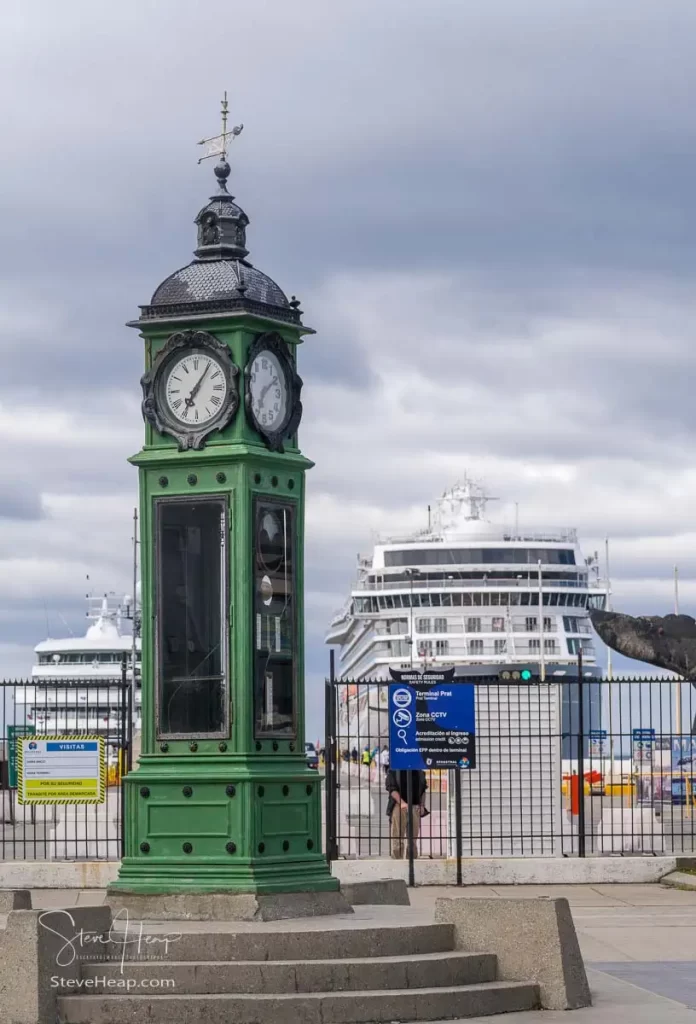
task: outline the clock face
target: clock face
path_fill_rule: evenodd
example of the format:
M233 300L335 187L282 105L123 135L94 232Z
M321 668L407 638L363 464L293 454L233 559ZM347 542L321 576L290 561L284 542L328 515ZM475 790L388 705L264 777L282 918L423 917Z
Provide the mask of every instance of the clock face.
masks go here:
M164 381L164 397L168 414L179 423L193 428L206 424L215 419L225 406L228 392L227 377L220 363L206 351L193 351L181 357L167 370Z
M286 420L288 408L288 385L285 372L277 356L268 350L261 350L254 359L249 369L249 392L251 400L251 412L258 426L264 431L271 432L279 429Z

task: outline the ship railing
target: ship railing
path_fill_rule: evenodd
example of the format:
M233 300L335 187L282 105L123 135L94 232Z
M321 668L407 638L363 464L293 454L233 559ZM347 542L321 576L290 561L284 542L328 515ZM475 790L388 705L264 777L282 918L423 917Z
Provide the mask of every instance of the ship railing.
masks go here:
M506 542L542 542L551 543L578 544L577 530L573 528L549 527L536 530L520 529L516 531L513 526L490 524L500 531L500 539ZM439 532L425 530L416 534L408 534L377 536L376 545L427 543L436 543L449 544L453 541L460 540L467 543L471 543L471 534L447 530L446 536ZM367 556L358 556L367 560Z
M349 599L338 612L336 612L331 620L330 625L332 627L339 624L348 618L351 611L352 599Z
M476 579L456 578L432 579L416 576L412 578L392 579L385 577L371 581L359 579L354 586L354 590L363 592L393 590L405 592L417 592L424 589L444 590L449 589L484 589L495 590L511 588L521 588L538 590L538 578L533 571L520 576L500 578ZM605 590L604 585L599 581L587 579L581 580L568 580L542 579L543 591L558 589Z
M440 641L403 638L386 639L383 635L371 635L349 652L343 653L343 673L351 673L362 655L369 649L376 658L391 657L409 657L413 647L413 657L419 659L426 658L435 660L439 663L444 660L471 659L482 657L499 658L509 656L538 658L540 653L540 641L512 641L510 637L498 640L487 640L455 638ZM544 652L546 657L559 656L571 656L559 640L544 640ZM588 645L583 648L583 656L589 660L595 657L595 649Z
M521 624L513 623L512 630L515 633L534 633L538 634L543 631L544 634L556 632L558 628L557 624L553 622L545 624L542 631L538 623L530 627L526 624Z

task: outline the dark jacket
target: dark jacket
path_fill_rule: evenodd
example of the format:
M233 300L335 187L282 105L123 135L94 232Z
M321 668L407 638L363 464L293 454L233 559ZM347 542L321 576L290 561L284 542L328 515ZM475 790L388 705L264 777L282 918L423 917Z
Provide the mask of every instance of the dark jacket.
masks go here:
M387 815L391 816L396 803L391 795L393 791L397 791L403 799L407 799L407 771L390 770L386 773L385 788L389 795L386 811ZM425 771L412 771L413 779L412 796L413 806L418 806L422 801L428 788Z

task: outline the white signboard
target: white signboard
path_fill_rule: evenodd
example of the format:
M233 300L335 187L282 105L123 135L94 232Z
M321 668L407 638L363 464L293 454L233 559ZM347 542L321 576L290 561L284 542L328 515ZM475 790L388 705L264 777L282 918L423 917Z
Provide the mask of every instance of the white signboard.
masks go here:
M640 770L648 770L652 767L655 744L655 729L633 729L632 736L632 752L633 760Z
M103 737L94 736L37 736L19 737L17 757L18 793L18 804L100 804L106 800L106 763Z
M604 758L607 756L608 744L607 730L590 730L589 737L589 756L592 758Z

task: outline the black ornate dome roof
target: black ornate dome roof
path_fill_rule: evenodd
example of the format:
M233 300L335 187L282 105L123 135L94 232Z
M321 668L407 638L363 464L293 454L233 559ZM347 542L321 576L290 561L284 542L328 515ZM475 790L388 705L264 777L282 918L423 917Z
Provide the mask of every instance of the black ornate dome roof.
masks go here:
M218 312L246 310L265 314L294 323L300 323L299 303L289 301L280 287L270 278L247 261L246 228L250 219L227 191L226 181L231 169L225 160L214 168L219 184L219 190L201 210L195 220L198 230L198 243L194 261L173 273L157 287L149 305L141 307L141 319L153 319Z
M151 301L152 306L243 298L273 306L289 309L288 299L278 285L270 278L244 260L236 259L220 259L216 260L197 260L172 274L156 289Z

